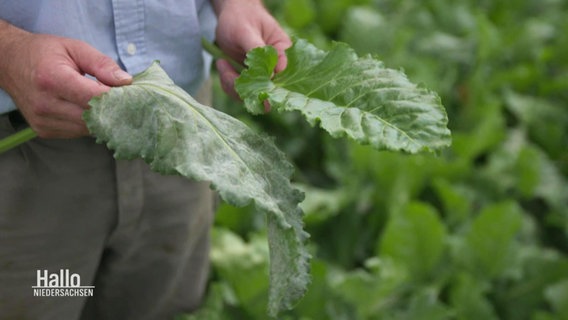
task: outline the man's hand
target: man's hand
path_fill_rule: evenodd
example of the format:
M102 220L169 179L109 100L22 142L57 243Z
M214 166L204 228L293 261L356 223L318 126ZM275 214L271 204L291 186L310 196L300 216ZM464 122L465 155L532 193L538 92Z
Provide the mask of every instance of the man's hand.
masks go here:
M32 34L0 21L0 82L0 87L9 94L34 131L42 138L71 138L84 136L89 134L82 117L83 111L89 108L88 102L91 98L109 90L111 86L125 85L131 83L132 77L122 70L110 57L106 56L89 45L81 41L46 35ZM88 79L85 74L93 75L98 81Z
M278 51L279 59L274 72L281 72L286 66L287 61L284 51L291 46L291 40L278 23L265 8L260 0L213 0L214 7L218 17L218 24L216 32L216 41L221 49L228 55L235 60L239 62L243 61L247 52L254 48L262 46L271 45ZM216 65L221 77L221 85L226 93L238 99L238 95L234 90L234 81L238 74L230 64L225 60L219 60Z

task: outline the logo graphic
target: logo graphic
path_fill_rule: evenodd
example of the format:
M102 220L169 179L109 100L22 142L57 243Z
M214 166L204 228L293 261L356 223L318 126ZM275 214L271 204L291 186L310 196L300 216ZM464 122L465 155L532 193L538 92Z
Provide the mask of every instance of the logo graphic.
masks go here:
M41 297L80 297L93 296L95 286L81 286L80 274L71 273L69 269L60 269L58 273L49 273L48 270L37 270L37 282L35 286L32 286L34 296Z

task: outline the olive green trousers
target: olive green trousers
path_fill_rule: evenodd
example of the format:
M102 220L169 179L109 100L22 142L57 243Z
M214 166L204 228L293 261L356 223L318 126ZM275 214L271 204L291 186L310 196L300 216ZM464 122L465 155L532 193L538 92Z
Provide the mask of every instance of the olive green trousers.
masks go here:
M193 310L199 306L205 289L209 267L209 232L216 198L208 183L191 181L177 176L164 176L150 171L148 166L141 161L115 161L110 150L89 138L67 140L53 140L37 139L0 155L0 319L55 319L60 320L111 319L170 319L177 314ZM0 139L20 129L21 124L16 123L6 115L0 115ZM75 275L69 283L69 277L61 275ZM76 289L78 279L82 290Z

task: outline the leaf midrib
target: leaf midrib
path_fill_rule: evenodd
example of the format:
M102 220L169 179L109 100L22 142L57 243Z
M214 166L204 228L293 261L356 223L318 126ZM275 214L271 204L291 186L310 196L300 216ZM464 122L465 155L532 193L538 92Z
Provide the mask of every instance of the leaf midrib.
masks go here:
M165 87L150 83L151 82L145 82L136 84L141 87L149 87L153 88L157 90L161 90L183 102L183 103L189 107L189 109L199 116L214 133L223 144L232 156L240 162L245 167L249 174L254 176L252 169L249 166L239 155L238 153L233 150L230 145L226 140L209 120L207 117L206 117L189 103L185 100L183 96L176 92ZM173 116L170 117L174 118Z
M359 109L365 114L370 114L381 122L387 127L391 128L396 131L399 132L408 139L409 142L419 147L423 147L424 145L420 143L412 137L408 135L408 133L391 123L384 119L370 112L365 110ZM284 96L281 103L285 103L285 101L289 100L289 95L292 93L304 94L293 91L286 88L278 86L275 86L275 88L285 90L286 94ZM312 97L306 96L306 101L313 100L319 100L332 103L339 109L343 110L342 112L350 108L344 106L338 105L330 101L320 99ZM299 108L294 108L292 109L302 112ZM306 103L305 106L306 106L310 103Z

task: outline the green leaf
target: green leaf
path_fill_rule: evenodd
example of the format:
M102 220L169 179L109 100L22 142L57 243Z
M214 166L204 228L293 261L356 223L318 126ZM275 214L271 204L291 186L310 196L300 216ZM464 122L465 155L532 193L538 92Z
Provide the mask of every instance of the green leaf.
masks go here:
M245 62L250 69L244 71L236 81L236 90L243 99L248 110L253 113L262 113L264 109L263 100L268 99L272 107L279 111L300 111L311 125L318 124L334 137L348 136L361 144L369 144L377 149L400 150L412 152L427 150L437 150L450 144L450 133L446 126L448 121L445 111L437 95L410 82L402 72L387 68L379 61L369 56L359 57L347 44L335 43L332 49L328 52L319 49L304 40L298 39L286 53L288 60L287 68L271 78L277 59L276 49L269 47L256 48L248 54Z
M387 225L380 243L380 254L391 257L395 260L406 266L413 276L418 279L425 279L432 271L439 261L444 251L447 232L438 215L434 208L424 204L418 203L411 203L401 212L392 216Z
M173 320L224 320L229 318L224 316L222 312L224 307L223 302L223 286L217 283L214 283L209 287L207 295L202 305L199 310L192 314L181 314L176 316Z
M365 53L385 52L393 42L393 30L390 29L388 24L383 16L378 10L368 7L353 6L346 12L343 24L343 28L339 30L339 37L340 41L347 43L360 54ZM371 42L369 39L373 39Z
M452 315L448 307L439 301L439 294L438 289L435 288L423 287L413 293L407 309L402 312L393 318L399 320L436 320L453 319L451 315Z
M323 30L327 33L332 34L336 32L342 21L347 8L355 2L352 0L317 0L316 3L318 23Z
M209 181L225 201L236 206L243 206L253 202L257 209L266 214L271 261L270 275L271 283L269 302L269 311L273 316L278 311L289 307L305 293L308 280L308 254L302 244L307 235L302 228L302 212L298 205L304 195L292 187L289 181L293 168L269 138L254 132L238 120L197 102L187 93L175 85L156 62L145 71L135 77L132 85L113 88L108 92L90 101L91 109L84 114L84 118L91 133L96 136L98 142L106 142L108 147L115 150L116 159L130 159L141 157L156 171L165 174L177 174L197 180Z
M461 273L456 276L449 293L449 298L451 303L455 310L457 315L456 319L481 319L494 320L499 319L489 301L485 296L486 292L490 289L490 285L486 282L481 282L468 273Z
M445 219L448 225L453 226L463 223L468 217L470 213L472 205L471 195L472 191L464 188L464 186L450 184L450 182L444 179L438 178L433 181L433 187L437 194L443 206Z
M249 242L244 242L239 236L228 230L222 228L214 227L211 238L212 240L211 259L213 267L217 275L229 285L239 305L243 307L249 314L253 314L258 317L265 317L265 308L267 300L266 292L268 291L269 284L267 279L269 259L268 247L266 245L266 237L256 235L251 238Z
M538 246L523 246L519 251L520 259L520 265L523 271L523 275L521 279L507 286L506 291L499 300L499 307L506 319L520 319L537 309L548 301L551 302L547 292L547 289L568 279L568 257L564 254L546 247Z
M516 244L515 238L521 227L522 221L522 213L520 208L513 202L506 201L502 203L494 204L485 208L473 222L471 229L465 237L466 247L463 254L468 260L468 264L478 276L486 279L490 279L500 276L515 262Z
M357 316L349 318L360 319L374 319L391 318L386 316L394 311L401 301L405 301L404 299L405 293L404 289L408 279L407 270L396 262L389 258L373 258L366 261L366 269L357 269L347 272L336 272L331 281L332 288L336 294L353 306L356 310Z
M545 290L545 295L547 299L562 320L568 318L568 303L567 305L568 297L568 279L553 285L549 287Z
M329 219L339 213L341 208L345 206L348 195L347 191L343 189L329 190L323 189L308 185L303 185L297 184L296 186L306 194L306 197L300 206L305 214L304 222L308 225L316 225Z
M330 287L329 280L332 267L324 260L313 259L311 262L311 273L312 279L309 290L299 303L294 309L294 314L298 315L302 315L301 319L318 319L327 318L326 316L333 315L328 318L332 318L337 315L337 312L333 312L333 308L336 308L341 303L339 298L332 295L332 290ZM298 317L292 317L288 319L298 319Z
M546 201L551 207L556 208L559 212L566 212L566 203L568 203L568 193L565 192L568 183L553 161L537 146L528 141L523 130L515 129L511 129L506 140L503 143L495 152L491 154L488 161L488 165L484 170L483 174L494 186L499 188L503 193L515 190L525 198L538 197ZM563 213L564 218L568 217L565 213Z
M312 0L290 0L284 2L282 8L285 21L293 28L298 29L305 27L313 21L316 15L316 11L315 6Z

